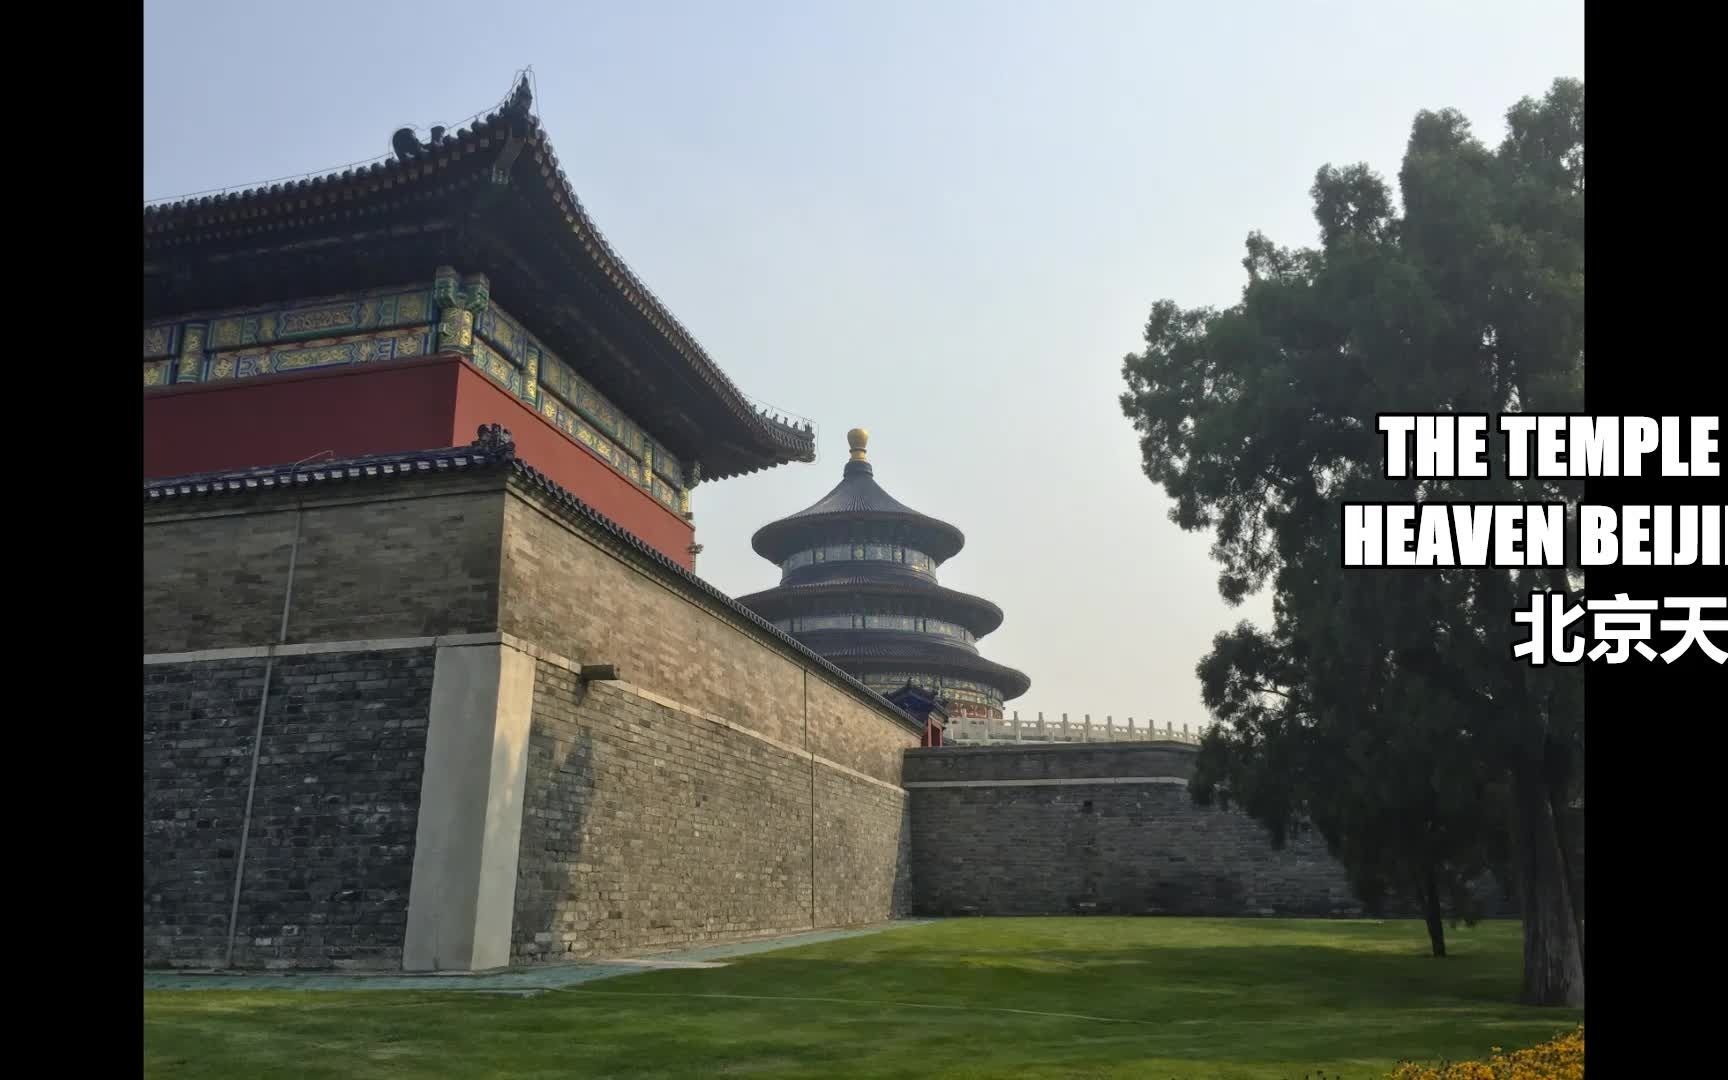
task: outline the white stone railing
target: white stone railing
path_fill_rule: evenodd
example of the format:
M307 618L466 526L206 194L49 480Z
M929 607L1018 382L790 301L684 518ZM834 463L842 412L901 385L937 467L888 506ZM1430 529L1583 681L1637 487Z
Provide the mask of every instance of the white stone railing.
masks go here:
M1040 712L1035 720L1022 720L1016 710L1012 715L999 719L952 716L946 721L943 732L943 742L957 745L989 745L1010 743L1116 742L1176 741L1197 744L1202 732L1185 724L1178 727L1168 722L1162 726L1146 721L1136 722L1132 716L1122 723L1107 715L1100 723L1085 713L1080 719L1071 721L1068 713L1062 713L1059 720L1046 721L1044 713Z

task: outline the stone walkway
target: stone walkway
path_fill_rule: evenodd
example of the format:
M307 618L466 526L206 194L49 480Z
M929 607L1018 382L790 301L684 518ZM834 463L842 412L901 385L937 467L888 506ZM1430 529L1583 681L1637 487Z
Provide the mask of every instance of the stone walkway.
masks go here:
M675 952L487 973L411 974L355 972L291 972L145 971L144 990L265 990L328 991L375 990L491 993L530 996L574 985L655 970L723 967L726 959L927 924L933 920L903 920L861 928L810 932Z

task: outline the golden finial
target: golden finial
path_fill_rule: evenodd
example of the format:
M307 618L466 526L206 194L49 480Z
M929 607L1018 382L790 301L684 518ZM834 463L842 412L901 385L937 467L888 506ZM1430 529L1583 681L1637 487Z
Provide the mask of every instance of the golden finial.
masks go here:
M867 460L867 446L869 438L869 432L863 428L853 428L847 434L847 438L850 449L850 460L863 462Z

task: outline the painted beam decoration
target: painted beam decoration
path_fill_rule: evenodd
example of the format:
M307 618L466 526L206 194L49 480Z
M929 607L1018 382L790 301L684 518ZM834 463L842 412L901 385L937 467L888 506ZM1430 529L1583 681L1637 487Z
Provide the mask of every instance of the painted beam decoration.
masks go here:
M433 316L430 287L414 291L399 287L351 295L313 298L286 305L193 315L144 327L144 383L145 387L217 381L426 355L430 351Z
M493 301L484 275L460 276L445 267L428 287L399 286L346 295L311 298L267 307L193 314L144 326L143 386L147 388L235 380L275 374L391 361L442 353L456 353L673 512L688 514L691 491L682 464Z

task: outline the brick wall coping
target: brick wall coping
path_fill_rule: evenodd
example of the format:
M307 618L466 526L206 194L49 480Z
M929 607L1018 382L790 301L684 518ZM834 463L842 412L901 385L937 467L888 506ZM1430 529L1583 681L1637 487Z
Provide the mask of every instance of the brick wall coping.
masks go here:
M499 632L381 639L359 639L216 648L191 651L143 654L143 662L146 666L219 661L223 660L297 656L334 653L390 651L434 647L498 644L503 643L517 647L510 635Z
M684 704L623 681L615 681L605 684L609 689L634 696L662 707L717 726L760 742L801 760L810 762L898 794L903 794L903 787L912 785L897 785L880 779L806 750L781 741L754 729ZM549 655L538 655L540 659L566 667L573 672L577 670L575 665Z

